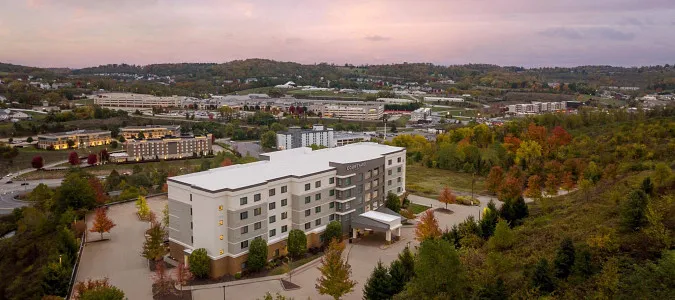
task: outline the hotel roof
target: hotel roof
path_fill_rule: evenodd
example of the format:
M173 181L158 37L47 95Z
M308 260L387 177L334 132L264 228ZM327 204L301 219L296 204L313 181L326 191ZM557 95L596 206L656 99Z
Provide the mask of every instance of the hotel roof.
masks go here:
M334 169L329 163L336 163L343 164L380 158L384 155L401 151L405 148L377 144L369 142L365 143L357 143L335 148L330 148L312 151L311 148L305 147L263 154L269 160L239 165L235 165L213 169L206 171L168 178L170 181L191 186L194 188L211 192L216 192L228 190L236 190L265 183L273 180L288 177L303 177Z

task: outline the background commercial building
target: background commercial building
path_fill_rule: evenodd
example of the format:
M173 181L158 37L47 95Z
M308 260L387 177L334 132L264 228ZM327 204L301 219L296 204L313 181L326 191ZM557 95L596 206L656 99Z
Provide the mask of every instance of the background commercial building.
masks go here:
M337 220L341 223L344 234L354 234L356 230L367 228L384 232L389 240L393 234L400 234L400 217L383 207L387 192L402 194L405 186L406 150L402 148L370 143L359 143L340 147L313 151L309 148L300 148L269 153L261 156L264 161L218 168L207 171L169 178L168 183L169 213L170 218L169 233L171 256L185 260L194 249L205 248L211 260L211 277L237 273L244 268L250 242L255 238L259 237L267 241L269 258L285 254L286 242L290 230L297 229L306 232L308 247L320 246L327 223Z
M187 98L182 96L159 97L157 96L144 94L122 93L108 93L104 94L93 95L94 103L97 105L104 107L120 107L141 108L164 107L182 107L183 101Z
M410 121L413 122L431 122L431 108L427 108L423 107L417 109L411 113L411 117Z
M312 130L303 130L298 127L291 127L288 131L277 134L277 149L282 150L304 147L308 147L314 144L314 145L328 147L335 147L336 145L334 138L334 133L333 129L324 127L323 125L313 125Z
M176 136L180 135L180 125L148 125L146 126L129 126L121 128L120 129L119 135L123 136L126 139L130 139L138 137L141 132L142 132L145 138L159 138L167 136Z
M195 156L195 154L200 156L208 154L212 151L212 133L205 136L185 136L157 139L150 139L138 140L130 139L125 142L125 146L128 159L134 160L153 159L157 158L162 159L171 159Z
M381 120L383 116L384 112L384 105L364 105L360 106L350 105L338 105L328 104L321 107L321 111L322 116L330 118L337 118L349 120Z
M38 147L42 149L52 149L57 150L68 149L68 141L73 140L73 148L83 148L104 145L110 144L111 140L111 131L89 130L78 130L68 132L44 134L38 136Z
M508 109L507 113L512 114L533 114L564 110L567 108L567 102L534 102L527 104L520 104L508 105Z

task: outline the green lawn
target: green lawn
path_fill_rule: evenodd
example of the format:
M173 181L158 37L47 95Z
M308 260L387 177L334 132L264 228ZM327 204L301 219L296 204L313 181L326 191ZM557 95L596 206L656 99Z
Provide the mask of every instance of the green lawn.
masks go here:
M463 173L440 169L432 168L427 168L419 164L407 165L406 178L406 190L413 194L426 197L437 198L442 188L446 185L454 190L467 192L471 192L471 187L472 175L467 173ZM479 176L475 176L474 192L478 193L484 190L484 178Z
M425 211L430 208L430 207L418 204L412 203L409 204L408 209L414 214L418 214Z
M42 156L45 165L62 160L67 160L70 152L75 150L80 156L92 153L98 153L107 146L99 146L79 149L71 150L48 150L38 149L30 146L23 148L19 148L19 155L13 159L12 165L8 167L8 171L11 172L31 168L31 161L34 156ZM107 147L108 151L112 150L109 144Z

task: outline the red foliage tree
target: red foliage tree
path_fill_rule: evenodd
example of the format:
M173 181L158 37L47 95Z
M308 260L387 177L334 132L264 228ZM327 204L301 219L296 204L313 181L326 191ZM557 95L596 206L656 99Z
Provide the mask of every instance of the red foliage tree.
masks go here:
M40 169L43 168L44 164L44 160L42 157L42 156L37 155L32 158L31 163L32 167L36 169Z
M509 133L504 138L504 146L509 152L514 153L515 153L520 146L520 145L522 141L517 137L516 137Z
M112 228L116 226L112 221L107 215L105 208L97 208L96 211L95 219L90 232L97 232L101 234L101 239L103 239L103 232L109 232Z
M531 140L535 141L541 145L543 145L542 146L546 144L547 134L548 136L547 131L545 127L543 126L538 126L531 122L528 126L526 135L529 140Z
M292 114L296 114L295 113L296 110L294 106L290 106L289 108L289 112Z
M232 159L226 158L222 161L221 166L222 167L224 167L229 166L233 164L231 160Z
M78 154L76 154L78 153L74 151L69 153L68 162L72 165L79 165L80 163L80 159Z
M95 154L89 154L87 158L87 164L92 165L97 163L98 159L97 155Z
M109 196L105 193L103 186L101 182L98 178L94 177L93 177L88 180L88 181L90 185L94 191L96 196L96 202L99 204L104 204L109 200Z
M499 189L499 188L504 180L504 173L503 169L499 166L495 166L491 168L491 169L486 180L486 186L489 192L496 194Z
M104 288L111 287L109 280L106 276L106 278L98 280L87 279L86 283L81 281L76 283L73 288L74 292L73 299L80 299L81 295L90 290L100 288Z
M559 184L558 183L558 178L553 174L548 174L546 180L545 185L546 193L550 195L557 195L558 191Z
M576 184L571 172L566 172L563 178L563 182L562 186L565 190L569 191L575 188Z
M185 264L181 263L179 263L175 270L175 277L176 283L180 286L184 286L186 283L194 277Z
M107 150L106 149L102 149L99 154L100 154L100 158L101 162L105 162L109 161L109 154Z
M498 193L498 198L502 201L506 202L507 201L514 200L522 195L522 190L523 184L522 179L513 175L514 174L509 174L506 178L503 183L500 187Z
M553 149L556 149L560 147L568 144L572 141L572 137L565 129L560 126L556 126L551 132L551 134L549 137L549 146L550 144Z
M160 261L155 264L155 273L153 277L154 295L157 296L162 296L167 295L173 292L173 280L170 273L165 272L165 265L164 261Z

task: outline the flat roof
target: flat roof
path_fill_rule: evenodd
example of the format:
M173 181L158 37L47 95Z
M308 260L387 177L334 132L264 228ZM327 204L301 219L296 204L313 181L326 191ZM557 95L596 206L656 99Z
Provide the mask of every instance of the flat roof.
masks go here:
M366 142L352 144L335 148L329 148L313 151L309 147L304 147L262 154L260 154L269 160L217 168L206 171L168 178L170 181L191 186L198 189L213 192L228 190L235 190L262 184L277 179L288 177L303 177L331 170L330 162L343 164L379 158L386 154L402 151L405 148Z
M42 134L38 135L38 137L50 137L69 136L74 135L95 134L111 134L111 131L97 130L77 130L73 131L63 132L54 133L50 133Z
M401 219L401 217L388 214L376 211L371 210L360 215L361 216L381 222L389 223L393 221Z
M125 130L140 130L159 129L176 129L180 128L180 125L147 125L145 126L128 126L120 128L120 130L124 131Z

